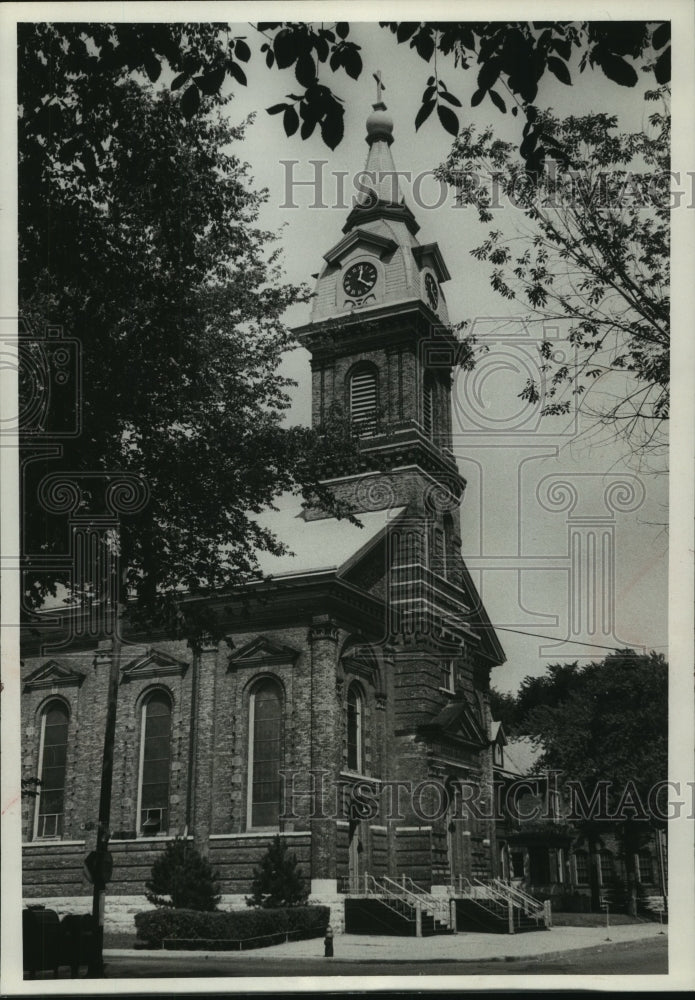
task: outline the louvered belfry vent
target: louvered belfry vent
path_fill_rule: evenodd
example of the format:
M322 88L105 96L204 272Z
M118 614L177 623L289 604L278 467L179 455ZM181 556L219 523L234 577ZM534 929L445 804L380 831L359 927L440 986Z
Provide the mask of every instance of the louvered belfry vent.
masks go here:
M377 372L370 368L357 370L351 377L350 384L350 413L352 422L356 425L359 432L363 435L375 433L377 413Z

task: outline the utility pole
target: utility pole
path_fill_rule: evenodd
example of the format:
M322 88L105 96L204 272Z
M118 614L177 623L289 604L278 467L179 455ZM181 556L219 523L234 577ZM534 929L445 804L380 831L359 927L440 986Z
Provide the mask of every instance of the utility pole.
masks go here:
M111 644L107 702L107 711L102 761L99 809L93 875L94 880L92 914L93 922L93 943L87 975L91 977L101 978L104 974L103 949L106 885L110 878L112 865L108 845L110 834L110 819L117 704L121 654L121 642L115 629Z

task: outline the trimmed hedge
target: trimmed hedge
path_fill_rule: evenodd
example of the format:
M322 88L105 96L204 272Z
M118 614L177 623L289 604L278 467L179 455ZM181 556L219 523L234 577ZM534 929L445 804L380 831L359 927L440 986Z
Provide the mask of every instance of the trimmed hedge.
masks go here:
M192 947L195 941L205 942L204 946L213 949L215 942L246 942L252 947L252 939L258 939L258 946L283 940L288 933L291 940L324 936L329 922L330 909L326 906L311 905L281 909L259 909L207 912L166 908L160 908L135 914L138 944L142 947L161 948L165 939L170 947L182 947L184 941Z

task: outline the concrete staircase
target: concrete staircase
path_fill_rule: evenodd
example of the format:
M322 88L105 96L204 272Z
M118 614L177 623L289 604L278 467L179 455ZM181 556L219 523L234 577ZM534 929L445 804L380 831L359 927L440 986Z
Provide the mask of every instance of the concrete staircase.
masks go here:
M535 930L548 929L551 925L550 903L540 901L503 881L496 879L485 880L461 878L455 892L456 924L457 930L484 931L499 933L516 933Z
M360 879L359 888L350 892L350 898L345 900L345 933L360 933L391 934L416 937L452 933L450 922L450 904L446 897L434 896L405 876L398 880L383 876L376 878L367 874Z

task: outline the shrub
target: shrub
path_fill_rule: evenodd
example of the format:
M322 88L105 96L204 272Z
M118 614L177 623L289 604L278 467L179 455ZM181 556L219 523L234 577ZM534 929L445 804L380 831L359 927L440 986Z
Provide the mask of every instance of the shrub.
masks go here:
M185 839L177 837L174 841L168 842L164 851L153 864L150 880L146 882L146 898L156 906L162 907L200 911L214 911L220 899L217 876L207 860L200 855L196 848Z
M330 909L325 906L305 906L285 909L260 908L249 910L206 912L179 909L165 908L138 913L135 917L138 942L144 947L161 948L164 940L193 942L203 940L207 942L227 942L232 941L253 943L252 939L257 939L256 943L273 943L261 940L274 935L291 934L293 940L324 936L329 921Z
M295 853L288 853L287 843L277 834L270 845L259 866L255 868L252 883L252 895L245 898L248 906L270 908L306 905L309 889L298 865Z

